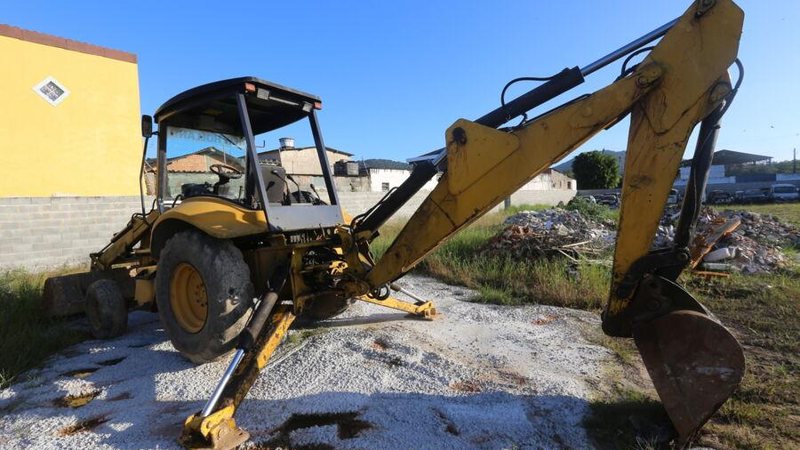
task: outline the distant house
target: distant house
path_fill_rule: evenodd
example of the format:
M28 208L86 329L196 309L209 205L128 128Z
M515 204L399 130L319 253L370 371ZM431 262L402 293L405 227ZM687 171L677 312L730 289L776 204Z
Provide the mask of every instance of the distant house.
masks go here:
M369 178L369 190L373 192L385 192L402 184L410 175L412 168L410 164L402 162L385 159L366 159L359 162L359 172L361 176L365 176ZM436 184L435 179L428 182L422 189L425 190L432 190Z
M321 176L322 172L315 146L299 147L294 147L294 140L290 138L281 138L281 147L274 149L258 153L260 161L277 161L290 174L296 175ZM329 164L333 167L336 162L344 160L349 160L352 154L329 147L326 147L326 153Z
M341 161L334 165L334 172L337 177L337 184L340 189L348 190L345 186L349 185L351 191L385 192L402 184L410 175L413 166L407 163L385 159L367 159L358 162L358 174L352 170L353 161ZM548 190L576 190L575 180L553 169L547 169L522 187L519 191ZM438 182L438 175L424 185L422 190L431 190L435 188Z
M326 146L327 155L332 167L336 186L339 191L352 192L386 192L401 185L411 175L412 165L405 162L386 159L367 159L356 161L350 160L351 154ZM258 153L261 164L278 163L303 187L314 184L316 190L323 191L325 184L315 147L294 147L292 142L284 137L279 148ZM240 158L232 158L216 148L209 147L196 152L168 159L169 183L171 191L179 192L181 183L206 181L197 177L208 174L210 165L217 163L229 164L244 171L243 162ZM576 190L575 180L554 169L547 169L522 187L519 191L565 190ZM439 177L437 175L421 188L430 191L436 187ZM148 188L151 183L148 178Z
M378 192L385 192L402 184L410 175L412 167L409 163L385 159L366 159L359 161L340 161L334 164L334 173L337 179L337 186L341 189L353 191ZM436 180L431 180L421 189L426 190L432 190L436 184Z
M773 158L769 156L753 154L728 150L721 150L714 152L712 164L715 165L730 167L731 166L748 164L752 165L763 164L770 164ZM691 165L692 159L682 161L681 167L688 167Z
M577 191L577 185L576 180L566 175L555 169L551 169L547 169L538 175L532 180L527 183L520 188L519 191L552 190L568 190Z
M294 138L281 138L279 148L257 153L262 163L278 163L302 186L313 184L320 190L324 190L325 184L322 169L315 146L299 147L294 147ZM349 160L352 154L326 146L326 156L332 169L337 162Z
M224 164L229 165L243 171L244 167L243 163L240 158L233 157L220 150L213 147L207 147L198 151L191 153L170 158L167 159L167 168L168 172L177 173L193 173L210 172L209 167L214 164Z
M217 179L215 175L211 173L210 166L216 164L225 164L244 172L244 164L242 159L228 154L214 147L207 147L195 152L168 158L167 162L168 182L167 180L168 198L181 192L181 185L189 183L196 183L213 182ZM157 160L153 159L146 160L145 175L146 191L149 196L155 194Z

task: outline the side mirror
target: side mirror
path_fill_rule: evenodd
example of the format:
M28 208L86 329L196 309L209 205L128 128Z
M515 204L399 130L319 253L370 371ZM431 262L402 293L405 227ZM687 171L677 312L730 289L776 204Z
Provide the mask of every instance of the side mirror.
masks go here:
M147 115L142 115L141 122L141 129L142 137L146 138L150 138L153 134L153 120L151 116Z

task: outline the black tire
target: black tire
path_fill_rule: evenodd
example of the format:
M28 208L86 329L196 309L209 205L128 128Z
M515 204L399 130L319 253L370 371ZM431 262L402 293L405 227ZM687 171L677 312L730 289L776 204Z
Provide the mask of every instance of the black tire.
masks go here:
M254 288L250 278L250 272L241 252L231 241L216 239L197 231L183 231L170 238L161 252L156 273L156 301L162 322L174 346L184 357L197 364L213 361L226 354L234 348L239 334L245 326L253 305ZM188 264L198 273L204 286L207 309L207 315L199 330L190 331L176 318L171 299L171 281L177 269Z
M91 331L93 336L98 339L109 339L123 335L127 329L127 319L128 315L127 304L116 282L108 279L102 279L94 282L88 287L85 298L85 312L89 321Z

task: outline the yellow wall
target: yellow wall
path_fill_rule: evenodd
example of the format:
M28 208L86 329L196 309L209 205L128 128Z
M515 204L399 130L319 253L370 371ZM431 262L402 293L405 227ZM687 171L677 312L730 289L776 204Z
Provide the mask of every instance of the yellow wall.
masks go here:
M0 36L0 176L0 197L18 197L64 195L89 196L122 195L138 195L138 177L142 144L140 133L138 77L137 64L2 36ZM36 93L33 87L50 75L69 90L69 94L58 106L53 106Z

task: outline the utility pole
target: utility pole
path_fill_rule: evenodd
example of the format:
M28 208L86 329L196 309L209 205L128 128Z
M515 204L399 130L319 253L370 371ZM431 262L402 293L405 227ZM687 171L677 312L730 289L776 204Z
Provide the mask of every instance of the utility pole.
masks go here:
M796 148L794 148L793 151L793 172L791 173L796 174L797 172L797 165Z

